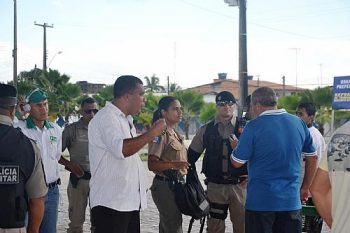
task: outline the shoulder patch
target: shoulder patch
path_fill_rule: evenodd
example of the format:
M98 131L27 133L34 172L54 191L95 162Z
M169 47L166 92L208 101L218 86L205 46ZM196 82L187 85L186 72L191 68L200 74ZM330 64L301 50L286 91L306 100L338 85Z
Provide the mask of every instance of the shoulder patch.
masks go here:
M0 165L0 184L18 184L19 182L19 166L13 165Z
M153 143L160 144L161 142L161 136L158 136L153 139Z

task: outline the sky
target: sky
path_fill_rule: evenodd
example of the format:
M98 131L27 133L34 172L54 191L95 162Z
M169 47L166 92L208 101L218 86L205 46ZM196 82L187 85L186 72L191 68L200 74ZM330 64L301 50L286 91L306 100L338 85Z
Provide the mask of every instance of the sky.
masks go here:
M92 83L112 84L119 75L132 74L142 78L154 75L160 78L160 84L165 86L168 75L171 83L175 83L184 88L210 83L216 78L218 73L226 73L229 79L238 79L238 44L239 8L229 6L222 0L44 0L17 0L18 72L36 67L42 68L43 58L43 28L33 24L53 24L53 28L47 28L47 36L48 66L70 76L73 83L85 80ZM260 80L282 83L282 76L286 76L286 84L295 85L304 88L314 88L318 86L332 85L334 76L350 75L350 0L345 0L247 0L247 30L248 74ZM12 81L13 73L13 0L0 0L0 82Z

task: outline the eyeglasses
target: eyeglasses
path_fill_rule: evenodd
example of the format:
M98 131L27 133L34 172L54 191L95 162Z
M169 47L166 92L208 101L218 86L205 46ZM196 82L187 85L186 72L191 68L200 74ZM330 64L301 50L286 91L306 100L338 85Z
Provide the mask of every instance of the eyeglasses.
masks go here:
M83 111L87 114L91 114L93 112L95 115L98 111L98 109L90 109Z
M233 106L235 103L232 101L219 101L215 104L218 106L222 106L221 107L228 105L229 106Z

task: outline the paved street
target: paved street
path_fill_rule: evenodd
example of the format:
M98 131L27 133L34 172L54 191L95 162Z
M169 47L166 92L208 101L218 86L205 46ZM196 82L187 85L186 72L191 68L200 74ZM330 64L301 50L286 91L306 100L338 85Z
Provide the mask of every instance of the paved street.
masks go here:
M66 190L67 188L67 184L69 177L69 172L65 170L60 166L61 169L60 174L62 180L62 184L60 187L60 200L58 220L58 233L65 233L68 226L69 219L68 218L68 203ZM153 202L150 192L146 195L148 196L148 207L145 211L141 212L141 233L158 233L158 212ZM89 214L88 212L87 216L87 220L84 225L84 232L89 232L90 227ZM184 232L187 232L187 230L190 218L184 215L184 225L183 223ZM195 221L192 230L193 233L199 232L199 221ZM149 185L150 186L152 181L153 173L148 171L148 169L146 169ZM232 228L226 220L227 225L226 232L228 233L232 233ZM324 233L330 233L328 228L321 232ZM201 171L200 170L201 163L197 164L197 170ZM146 162L144 164L146 168L148 166ZM203 175L199 177L203 180Z

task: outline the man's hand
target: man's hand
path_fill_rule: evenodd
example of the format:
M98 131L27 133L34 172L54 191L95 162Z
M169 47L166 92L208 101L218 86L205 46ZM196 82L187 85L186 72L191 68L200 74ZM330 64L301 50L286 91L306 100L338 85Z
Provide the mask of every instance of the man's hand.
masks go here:
M155 137L163 133L166 129L166 124L165 119L161 118L163 119L160 119L155 122L154 123L151 127L150 130L154 135L154 137Z
M62 155L60 159L58 162L64 166L65 166L66 169L73 173L78 177L82 177L84 175L84 171L78 163L65 159Z
M189 168L190 164L188 162L184 161L172 161L170 162L171 164L171 168L175 170L182 170L186 169L187 170Z
M305 188L301 188L300 191L300 199L303 204L307 202L308 198L309 190Z
M231 134L228 139L229 139L230 145L232 149L235 149L236 148L238 144L238 140L236 136L233 134Z
M77 177L82 177L84 175L84 171L78 163L71 161L70 161L67 167L68 167L70 171L74 173Z

